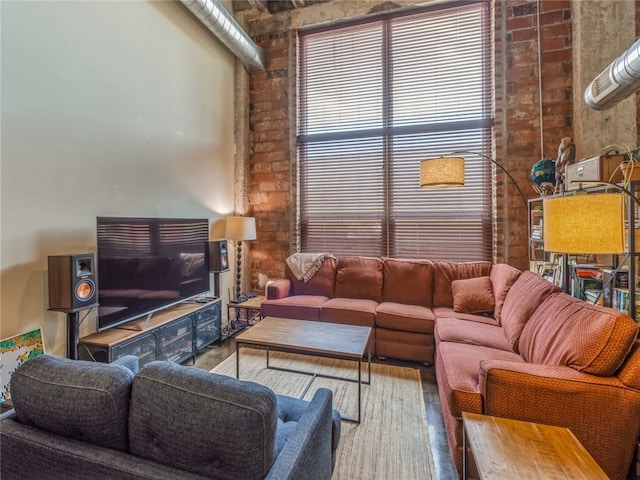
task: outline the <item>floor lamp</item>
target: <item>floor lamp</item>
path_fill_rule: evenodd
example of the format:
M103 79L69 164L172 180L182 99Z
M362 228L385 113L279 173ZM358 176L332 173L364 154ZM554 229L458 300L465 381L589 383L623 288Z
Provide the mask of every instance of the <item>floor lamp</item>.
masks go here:
M242 263L242 241L256 240L256 230L255 217L230 216L226 218L226 223L225 238L235 240L237 245L236 258L236 287L235 298L231 301L238 304L247 298L242 296L241 287Z
M444 156L422 160L420 164L420 187L437 189L444 188L462 187L465 183L465 162L464 158L456 155L463 154L474 155L490 162L495 165L511 180L518 192L526 208L529 205L526 197L511 174L499 163L489 156L480 153L464 150L456 151Z
M634 207L640 206L640 200L629 190L614 183L602 181L579 180L571 183L605 185L621 191L621 193L592 193L543 199L543 225L545 250L572 254L609 254L616 255L625 254L624 258L618 265L611 277L613 279L630 256L630 253L636 250L633 220L633 208L629 207L629 250L625 245L625 234L624 195L628 196ZM635 319L635 302L629 302L630 316ZM635 267L631 263L629 275L635 277ZM603 291L611 286L603 285ZM596 301L600 299L601 292Z

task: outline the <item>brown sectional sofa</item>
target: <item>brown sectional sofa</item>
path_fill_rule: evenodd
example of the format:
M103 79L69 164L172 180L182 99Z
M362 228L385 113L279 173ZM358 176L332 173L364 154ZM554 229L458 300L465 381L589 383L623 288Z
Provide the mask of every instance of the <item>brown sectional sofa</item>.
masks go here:
M262 307L262 315L371 326L373 330L372 347L377 356L435 364L440 399L451 453L458 472L462 472L462 412L466 411L566 427L571 430L611 478L624 479L631 465L640 431L640 349L637 341L638 327L635 321L619 311L589 304L563 293L558 287L530 272L522 272L505 264L440 262L356 257L326 258L317 274L306 283L299 281L287 268L286 277L271 284Z

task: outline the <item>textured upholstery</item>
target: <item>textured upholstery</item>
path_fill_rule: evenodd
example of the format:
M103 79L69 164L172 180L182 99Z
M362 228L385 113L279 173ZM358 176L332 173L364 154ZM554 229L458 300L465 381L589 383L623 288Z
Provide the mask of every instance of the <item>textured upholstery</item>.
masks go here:
M503 264L496 264L491 266L490 278L494 295L494 301L495 305L494 312L494 316L498 323L501 324L501 317L503 305L507 295L510 289L522 273L521 271L507 264L501 263Z
M331 298L334 294L336 275L336 269L337 261L335 258L325 257L321 266L315 274L306 282L297 279L288 266L286 266L285 271L286 278L290 280L294 295L319 295Z
M478 262L458 263L452 262L438 261L434 263L434 281L433 304L436 307L453 307L452 282L456 280L485 276L490 276L491 262Z
M383 277L383 261L377 258L357 257L343 257L338 260L336 277L335 294L336 297L352 299L366 299L378 302L382 301Z
M490 278L489 276L483 276L468 279L456 280L452 281L453 308L455 312L466 313L493 313L495 306L495 300Z
M471 321L472 322L482 323L496 326L499 324L492 315L487 313L483 314L478 314L455 312L452 307L437 307L432 309L436 319L445 318L453 318Z
M184 470L204 475L219 471L221 477L239 477L249 479L261 479L267 474L276 456L277 402L275 394L264 386L173 364L164 362L151 362L138 373L134 380L130 408L130 450L134 455ZM181 411L190 411L188 418L181 415Z
M453 318L438 318L435 328L436 332L437 345L441 342L452 342L473 345L484 346L500 350L511 351L511 346L504 335L501 327L484 323L474 322Z
M423 363L432 364L434 360L434 339L432 333L420 333L397 330L391 330L381 327L377 327L373 333L375 333L375 354L379 357L386 357Z
M416 305L426 307L432 307L432 299L434 272L434 267L432 262L427 260L411 260L386 258L383 263L384 279L382 301L410 305Z
M264 301L261 306L261 313L263 317L296 318L294 319L316 321L320 320L320 307L326 303L330 298L318 295L294 295L277 299Z
M350 298L333 298L324 303L321 308L320 316L321 320L327 322L371 327L375 327L375 314L378 303L374 300Z
M628 388L615 376L601 377L579 372L569 367L485 360L480 364L480 376L484 399L485 414L569 428L610 478L625 480L634 455L640 428L640 392Z
M400 330L410 332L428 333L432 334L434 329L435 319L433 312L430 308L414 305L388 302L384 302L379 304L376 308L375 322L376 326L394 330Z
M557 293L546 299L536 310L523 329L520 340L520 353L527 362L549 365L563 365L595 375L608 376L613 374L620 366L635 342L638 332L638 324L622 312L608 308L589 304L564 293Z
M3 480L88 479L206 479L329 480L335 461L335 452L340 436L340 414L331 408L332 394L330 390L319 388L310 402L273 394L270 390L257 384L214 374L168 362L152 362L135 376L123 366L69 360L43 355L24 363L16 389L17 397L34 396L40 403L20 401L19 411L26 405L32 418L51 416L57 423L66 422L70 428L77 427L64 409L60 412L54 409L65 405L78 406L78 415L90 421L80 426L85 429L90 423L97 429L88 436L104 434L107 441L116 429L129 438L129 450L124 451L115 446L101 446L89 442L85 431L79 429L69 436L53 433L44 427L24 423L18 414L3 418L0 427L0 475ZM122 405L117 395L112 397L110 406L103 411L105 384L114 384L106 390L110 395L119 390L124 382L129 386ZM128 413L128 423L109 416L111 410ZM93 402L90 416L84 408ZM60 397L63 402L50 395L51 391Z
M525 325L531 316L540 304L553 293L561 292L560 288L536 274L525 270L519 277L507 293L503 306L501 323L505 336L512 346L515 352L519 351L518 347L520 336Z
M123 366L72 360L45 354L33 358L23 364L12 374L11 381L12 401L18 418L21 422L55 434L80 440L93 444L123 451L128 449L128 429L129 400L134 374Z

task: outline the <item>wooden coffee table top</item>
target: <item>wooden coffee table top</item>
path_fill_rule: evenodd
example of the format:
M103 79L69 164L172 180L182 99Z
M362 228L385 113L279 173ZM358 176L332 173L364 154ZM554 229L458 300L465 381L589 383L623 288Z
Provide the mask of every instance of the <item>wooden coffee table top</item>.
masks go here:
M248 344L267 347L295 349L304 352L333 355L338 354L344 357L357 359L365 356L372 328L359 326L269 317L265 317L258 323L236 337L236 341L242 344Z
M481 479L510 480L517 478L528 479L565 479L570 480L587 479L594 480L598 479L607 480L607 476L569 429L565 428L463 412L462 416L465 432Z

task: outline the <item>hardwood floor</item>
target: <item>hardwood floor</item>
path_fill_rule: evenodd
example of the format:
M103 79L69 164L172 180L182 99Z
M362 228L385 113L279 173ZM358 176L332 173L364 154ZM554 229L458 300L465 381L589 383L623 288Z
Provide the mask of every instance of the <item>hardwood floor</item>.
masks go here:
M396 361L390 360L383 362L374 358L375 362L411 367L420 370L423 388L423 393L432 453L436 469L436 476L434 480L454 480L458 478L450 456L440 405L435 377L434 367L417 363ZM214 345L207 348L196 357L195 367L201 369L209 371L235 352L235 341L232 337L221 345Z

